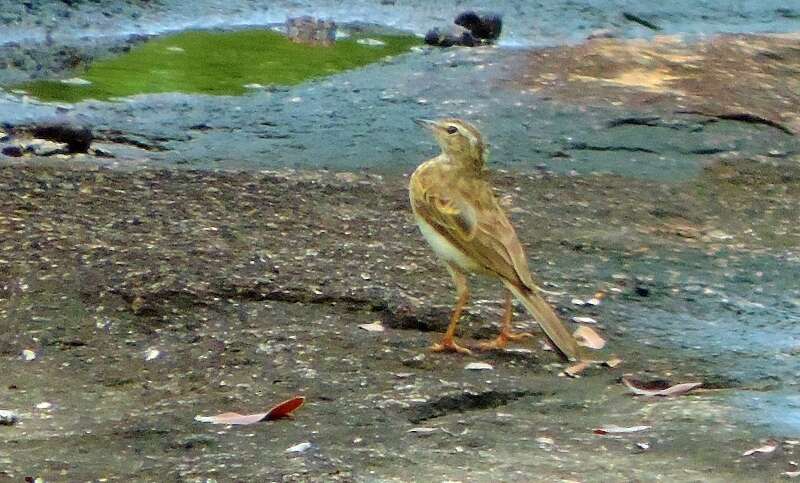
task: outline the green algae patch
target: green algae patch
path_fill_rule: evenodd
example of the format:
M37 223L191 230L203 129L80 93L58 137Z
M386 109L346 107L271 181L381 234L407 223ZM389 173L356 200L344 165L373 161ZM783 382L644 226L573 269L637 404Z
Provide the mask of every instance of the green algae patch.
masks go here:
M218 95L240 95L250 90L247 86L291 85L373 63L385 57L403 53L421 42L417 37L400 35L376 35L368 37L381 42L359 42L359 36L337 41L333 46L317 46L295 43L280 33L266 29L227 32L191 31L165 37L155 38L132 49L119 57L97 61L85 70L74 75L91 83L76 85L54 80L31 81L15 87L25 90L32 96L45 101L77 102L89 98L101 100L147 93L179 92Z

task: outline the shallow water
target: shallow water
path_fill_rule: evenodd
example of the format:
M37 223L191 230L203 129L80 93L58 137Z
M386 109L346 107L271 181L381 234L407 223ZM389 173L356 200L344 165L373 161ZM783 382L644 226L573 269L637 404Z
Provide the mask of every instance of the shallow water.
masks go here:
M456 0L433 2L422 0L387 2L376 0L360 0L345 2L334 0L279 0L266 3L244 0L223 3L209 1L187 2L166 0L163 8L154 7L139 9L126 5L115 5L112 9L122 14L110 18L101 14L102 5L78 4L80 14L68 19L60 18L49 27L54 38L74 38L80 36L103 36L137 33L159 33L190 28L281 23L289 16L308 15L332 18L339 22L363 21L392 26L420 34L435 26L449 24L457 13L467 8L499 12L505 16L505 26L501 44L509 46L538 46L577 42L596 29L613 29L625 36L651 35L655 32L622 18L623 11L642 17L662 28L658 33L675 34L706 35L723 32L780 32L797 30L800 25L800 6L783 0L679 0L667 2L624 0L541 0L532 2L521 0L479 0L465 4ZM22 25L6 25L4 38L10 41L43 38L49 22L37 25L24 22ZM4 0L1 4L8 13L23 9L19 1ZM136 13L125 18L126 9Z

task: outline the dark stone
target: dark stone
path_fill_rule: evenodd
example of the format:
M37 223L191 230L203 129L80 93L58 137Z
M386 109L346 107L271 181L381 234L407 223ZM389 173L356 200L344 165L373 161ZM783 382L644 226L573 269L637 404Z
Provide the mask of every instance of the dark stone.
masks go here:
M455 45L473 47L481 43L479 39L475 38L471 32L463 28L455 28L444 31L438 28L428 31L425 37L425 43L429 45L441 47L450 47Z
M55 124L44 124L27 127L16 127L14 131L20 131L27 132L37 138L44 139L67 144L68 151L71 153L86 153L90 147L93 137L91 130L85 127L66 124Z
M649 296L651 292L649 288L644 286L639 285L635 287L635 293L639 296L643 297L647 297Z
M485 40L496 40L500 36L502 28L502 16L495 14L479 15L473 11L466 11L457 16L454 23L467 29L471 32L474 37Z
M21 147L16 145L10 145L2 148L2 154L12 157L20 157L23 155L23 151Z

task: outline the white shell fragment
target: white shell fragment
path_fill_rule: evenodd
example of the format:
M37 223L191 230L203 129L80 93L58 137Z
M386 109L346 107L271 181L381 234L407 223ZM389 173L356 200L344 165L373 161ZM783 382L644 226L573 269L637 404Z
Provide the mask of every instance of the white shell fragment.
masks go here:
M356 41L359 44L370 46L381 46L385 45L385 42L376 39L368 38L363 38Z
M303 442L290 447L285 450L286 453L302 453L306 451L312 447L312 444L309 442Z
M80 86L92 85L92 82L82 78L74 77L75 78L63 79L59 81L63 84L71 85Z
M385 328L384 327L380 321L375 321L375 322L367 324L360 324L359 327L360 328L369 332L384 332Z

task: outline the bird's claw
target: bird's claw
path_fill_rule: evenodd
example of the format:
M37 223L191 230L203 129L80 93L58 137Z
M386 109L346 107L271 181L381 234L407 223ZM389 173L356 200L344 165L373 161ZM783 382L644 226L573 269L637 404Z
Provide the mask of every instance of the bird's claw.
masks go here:
M494 340L482 343L479 344L479 349L485 351L502 349L506 347L509 341L519 341L528 338L536 337L533 334L525 332L520 333L506 332L501 332Z
M430 349L433 352L454 352L466 355L471 355L473 354L471 350L462 346L458 345L453 339L443 339L441 342L433 344Z

